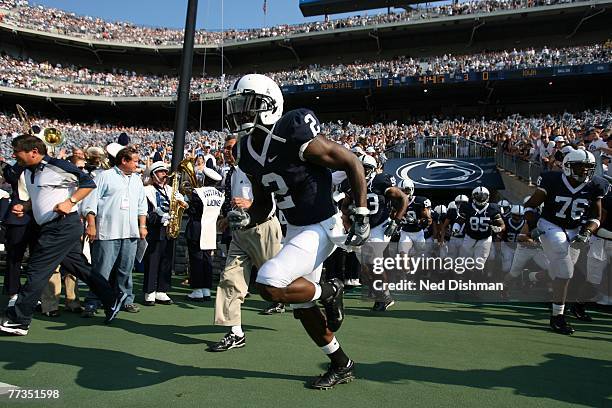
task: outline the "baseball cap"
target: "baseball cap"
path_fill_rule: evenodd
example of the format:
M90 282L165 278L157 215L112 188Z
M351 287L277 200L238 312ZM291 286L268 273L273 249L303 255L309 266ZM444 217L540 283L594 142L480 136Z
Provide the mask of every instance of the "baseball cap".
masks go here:
M555 143L560 142L565 142L565 140L563 136L556 136L553 140Z

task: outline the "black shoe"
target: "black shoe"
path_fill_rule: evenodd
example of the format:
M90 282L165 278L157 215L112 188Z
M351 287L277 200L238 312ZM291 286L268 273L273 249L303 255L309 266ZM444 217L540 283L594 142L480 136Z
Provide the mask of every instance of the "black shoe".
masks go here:
M559 315L555 316L551 316L550 321L550 327L554 332L566 335L571 335L575 331L572 326L567 323L565 319L564 315Z
M344 319L343 296L343 284L341 280L336 278L329 282L335 287L335 294L327 299L321 299L321 302L324 307L327 320L327 327L333 332L337 332L341 326Z
M120 309L123 311L130 313L137 313L141 310L140 309L136 304L132 303L132 304L125 305Z
M269 307L261 311L260 314L265 315L269 315L283 313L286 311L285 306L283 303L276 303L274 304L273 304Z
M585 304L581 303L575 303L570 307L570 311L576 318L576 319L587 322L592 322L593 320L586 310Z
M47 312L45 312L41 313L45 316L55 318L60 316L60 314L59 310L54 310Z
M205 297L191 297L189 294L185 296L185 299L189 301L194 302L200 303L204 302ZM210 297L208 297L208 300L210 300Z
M87 304L83 310L81 314L81 317L86 318L92 318L97 312L97 308L94 306L96 305L88 304Z
M8 334L15 335L23 336L28 335L29 325L22 324L11 321L8 317L2 317L0 320L0 331Z
M311 384L311 388L315 389L324 390L330 389L338 384L342 384L350 382L355 378L353 372L354 366L354 362L350 361L348 367L338 368L334 368L330 363L328 370L323 374L315 379Z
M375 302L372 308L372 311L379 312L383 312L387 310L389 308L394 305L395 301L391 298L389 298L383 301L379 301Z
M106 317L104 323L109 324L114 320L121 309L124 302L128 295L122 292L119 292L116 298L114 304L110 308L105 310L105 315Z
M209 347L208 351L215 352L221 352L229 350L235 348L243 348L246 344L246 337L244 334L241 338L232 332L230 332L225 335L223 339L217 343L215 343Z
M156 302L154 301L146 301L146 299L143 303L144 306L155 306Z

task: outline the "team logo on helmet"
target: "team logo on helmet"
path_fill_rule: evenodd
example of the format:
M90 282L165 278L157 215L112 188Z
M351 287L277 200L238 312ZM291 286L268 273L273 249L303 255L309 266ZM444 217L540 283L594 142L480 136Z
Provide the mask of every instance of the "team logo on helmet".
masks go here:
M464 185L475 182L483 177L484 172L482 168L474 164L465 161L448 159L438 159L434 160L419 160L408 163L398 168L397 173L399 177L412 179L415 184L427 187L447 187Z

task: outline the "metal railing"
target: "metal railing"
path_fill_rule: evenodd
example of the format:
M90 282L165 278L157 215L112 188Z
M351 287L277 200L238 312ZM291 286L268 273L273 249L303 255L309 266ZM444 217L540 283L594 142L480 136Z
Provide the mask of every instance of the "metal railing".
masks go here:
M541 173L546 170L540 163L532 161L525 160L502 151L496 153L496 163L499 168L508 172L527 182L530 186L534 185Z
M440 136L438 137L420 137L400 143L389 149L385 153L388 158L480 158L495 157L495 148L490 147L480 143L463 137L449 136Z

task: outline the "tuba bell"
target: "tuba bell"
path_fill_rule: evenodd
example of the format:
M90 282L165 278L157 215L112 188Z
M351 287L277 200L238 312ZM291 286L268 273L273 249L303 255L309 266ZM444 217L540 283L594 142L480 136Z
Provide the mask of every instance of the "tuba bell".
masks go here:
M35 136L41 139L45 144L52 154L57 147L64 143L64 137L62 133L59 129L52 127L45 128L36 132L34 131L34 127L31 122L25 109L18 103L16 107L22 126L23 133Z

